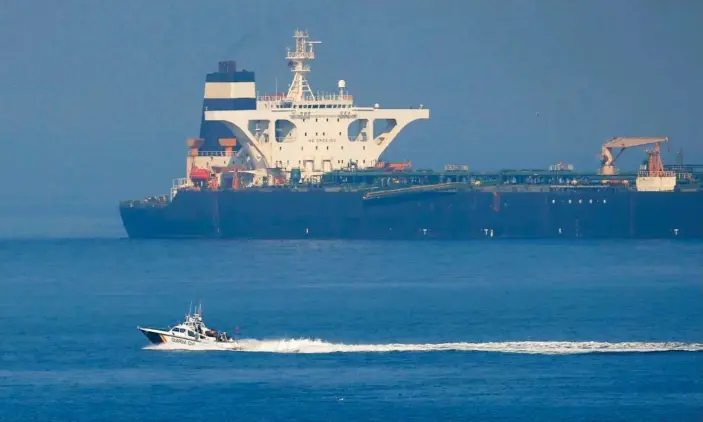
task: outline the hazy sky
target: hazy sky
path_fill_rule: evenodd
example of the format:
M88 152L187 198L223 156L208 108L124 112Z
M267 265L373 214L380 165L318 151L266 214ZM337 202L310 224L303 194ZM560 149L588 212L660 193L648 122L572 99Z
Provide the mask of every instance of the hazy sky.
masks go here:
M0 207L0 233L104 233L104 220L119 231L118 200L168 192L172 179L185 173L185 139L198 134L205 73L215 71L218 60L236 59L239 67L255 71L258 90L272 92L277 78L281 88L291 80L284 56L295 28L308 29L313 39L321 40L311 78L312 89L333 91L342 78L358 103L405 107L422 103L431 110L431 119L409 125L387 151L386 159L409 159L419 167L439 167L448 162L469 165L472 169L544 168L562 159L580 170L596 170L601 143L614 136L669 136L673 143L664 161L673 162L676 150L683 146L686 162L703 162L703 2L696 0L623 0L465 1L361 0L258 1L117 0L3 0L0 14L0 137L3 148L0 170L5 190ZM621 166L633 168L645 157L642 149L634 149L623 154Z

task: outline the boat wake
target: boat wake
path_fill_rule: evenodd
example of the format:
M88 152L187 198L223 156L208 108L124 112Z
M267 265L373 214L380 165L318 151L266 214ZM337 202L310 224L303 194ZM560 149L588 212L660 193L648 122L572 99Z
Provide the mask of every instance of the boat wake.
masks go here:
M332 343L317 339L303 339L258 340L254 339L241 339L235 344L213 344L189 346L166 344L155 346L148 346L144 349L155 350L185 350L253 352L295 354L365 353L408 352L430 352L447 351L480 352L556 355L599 353L693 352L703 352L703 343L659 342L572 342L550 341L492 342L474 343L466 342L427 344L354 344Z

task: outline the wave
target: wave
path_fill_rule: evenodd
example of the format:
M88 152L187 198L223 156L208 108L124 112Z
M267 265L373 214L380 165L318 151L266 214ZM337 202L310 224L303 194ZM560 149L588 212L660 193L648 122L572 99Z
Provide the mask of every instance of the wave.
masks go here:
M484 342L478 343L468 342L412 344L391 343L387 344L356 344L332 343L319 339L301 339L260 340L254 339L241 339L235 344L220 344L187 346L168 344L145 347L150 350L176 350L227 351L292 354L367 353L457 351L468 352L487 352L529 354L560 355L598 353L631 353L664 352L703 352L703 343L659 342L605 342L585 341L581 342L547 341Z

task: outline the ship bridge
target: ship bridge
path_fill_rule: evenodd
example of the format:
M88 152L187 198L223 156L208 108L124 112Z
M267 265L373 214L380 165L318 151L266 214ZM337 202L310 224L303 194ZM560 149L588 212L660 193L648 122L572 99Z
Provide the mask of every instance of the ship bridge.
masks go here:
M429 119L430 111L422 106L405 109L386 109L377 104L370 106L359 106L354 103L354 98L346 91L346 81L340 80L337 85L339 91L334 93L313 92L307 78L311 67L306 63L316 57L312 46L320 42L308 40L307 32L296 31L294 37L296 44L295 50L288 50L286 57L294 77L287 92L262 95L256 93L253 79L240 86L235 82L206 82L205 100L229 101L234 107L205 108L204 121L222 123L228 127L252 169L268 173L289 172L294 169L300 169L302 178L313 178L330 171L356 166L361 168L374 166L381 155L405 127L416 120ZM247 105L240 108L237 104Z

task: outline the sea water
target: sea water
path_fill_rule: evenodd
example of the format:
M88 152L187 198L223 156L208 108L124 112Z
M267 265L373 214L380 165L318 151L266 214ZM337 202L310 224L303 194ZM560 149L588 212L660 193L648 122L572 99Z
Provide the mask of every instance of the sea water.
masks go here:
M444 242L253 241L143 241L116 239L46 239L0 240L0 319L4 333L0 346L0 420L286 420L387 420L543 420L702 421L703 413L703 243L668 241L510 241ZM192 350L150 345L136 326L166 327L181 321L191 306L202 302L205 324L238 336L240 351L206 347Z

